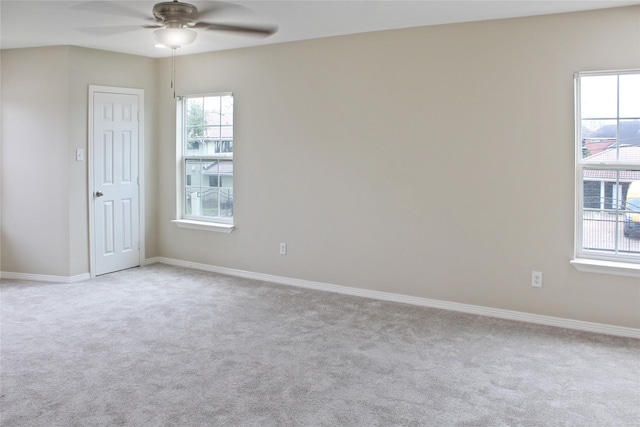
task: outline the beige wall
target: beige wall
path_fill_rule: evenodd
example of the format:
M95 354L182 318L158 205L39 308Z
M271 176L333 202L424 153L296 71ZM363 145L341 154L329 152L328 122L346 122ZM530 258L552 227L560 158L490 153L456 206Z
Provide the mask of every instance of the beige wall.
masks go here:
M156 115L155 88L156 60L134 56L74 47L47 48L19 49L2 51L2 236L1 271L58 276L74 276L89 272L87 161L75 162L75 148L83 148L87 154L88 85L98 85L140 88L145 89L146 113L146 157L150 164L145 177L152 190L147 192L147 224L149 231L146 243L149 256L156 255L155 230L155 183L157 179L154 156L155 128L152 124Z
M69 276L69 236L68 185L67 169L69 162L66 152L68 136L67 110L69 94L69 85L67 65L69 60L69 49L64 47L33 49L2 52L2 168L2 270L51 275Z
M640 67L640 11L639 7L579 13L400 30L307 41L177 58L178 94L232 91L235 96L235 212L237 229L229 235L178 228L170 223L175 211L175 179L171 172L159 176L159 247L161 256L237 269L369 289L630 327L640 327L640 286L637 278L580 273L569 264L573 252L574 152L573 72L577 71ZM174 103L168 83L159 88L160 169L174 169ZM530 287L531 270L544 272L544 288ZM169 60L163 60L160 82L168 81ZM288 242L289 255L278 255L278 242Z

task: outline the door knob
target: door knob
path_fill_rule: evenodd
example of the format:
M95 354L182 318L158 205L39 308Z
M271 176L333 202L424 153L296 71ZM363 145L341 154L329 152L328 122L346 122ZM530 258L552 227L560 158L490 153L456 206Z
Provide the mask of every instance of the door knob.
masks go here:
M95 196L97 197L101 197L105 194L101 191L96 191Z

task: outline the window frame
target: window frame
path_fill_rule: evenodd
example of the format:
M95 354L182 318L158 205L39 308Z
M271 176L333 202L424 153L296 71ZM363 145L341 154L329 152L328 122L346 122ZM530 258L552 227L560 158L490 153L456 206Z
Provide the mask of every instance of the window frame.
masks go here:
M570 262L580 271L640 277L640 255L619 253L617 236L614 252L602 250L584 249L584 225L585 199L584 195L585 179L585 170L606 171L614 171L616 178L614 184L621 185L620 173L626 171L640 171L640 162L624 162L619 160L595 162L584 162L582 124L583 119L581 110L582 78L600 76L617 76L616 91L617 112L615 118L586 118L590 120L615 120L616 126L616 145L620 140L620 124L622 120L633 120L640 119L640 117L620 117L620 96L619 75L640 74L640 69L627 69L590 72L575 72L574 77L575 127L575 182L574 259ZM612 210L615 215L619 215L619 206ZM618 218L618 226L622 228L623 222ZM600 196L605 198L605 193Z
M221 96L230 96L234 99L233 114L235 115L235 99L232 92L215 92L217 93L194 94L180 96L176 98L176 193L176 219L171 221L179 227L196 229L208 231L216 231L230 233L236 227L233 212L231 217L209 217L187 214L186 209L187 198L186 189L186 164L188 160L234 160L234 152L222 154L204 155L187 155L186 118L187 100L191 98L201 98ZM235 116L231 128L235 131ZM235 185L233 191L235 195ZM232 141L236 138L232 137Z

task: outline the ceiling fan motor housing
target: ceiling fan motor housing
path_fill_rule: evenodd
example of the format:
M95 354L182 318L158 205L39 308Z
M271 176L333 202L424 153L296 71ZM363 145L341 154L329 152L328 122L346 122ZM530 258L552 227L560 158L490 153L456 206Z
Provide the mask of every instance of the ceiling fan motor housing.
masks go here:
M173 24L186 25L197 21L198 10L196 6L190 4L177 1L172 1L170 2L163 2L156 4L153 8L153 14L156 19L157 20L168 25Z

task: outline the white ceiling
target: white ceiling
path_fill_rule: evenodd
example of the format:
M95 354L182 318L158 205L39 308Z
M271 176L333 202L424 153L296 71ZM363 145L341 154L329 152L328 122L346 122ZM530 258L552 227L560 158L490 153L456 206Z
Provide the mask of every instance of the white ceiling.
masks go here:
M241 7L228 7L206 18L208 22L239 24L273 24L278 26L278 32L266 38L213 31L198 30L199 35L194 44L178 49L177 54L189 54L266 44L382 30L451 23L548 14L640 4L640 1L595 0L587 1L574 0L562 1L537 0L533 1L509 0L486 1L480 0L463 1L459 0L438 1L424 0L335 0L331 1L305 0L274 1L270 0L232 1ZM62 1L0 0L0 47L4 49L56 45L73 45L153 57L170 57L170 50L155 48L151 29L139 28L150 23L151 11L156 1L99 1L95 0L75 1ZM202 8L211 2L193 0L192 4Z

